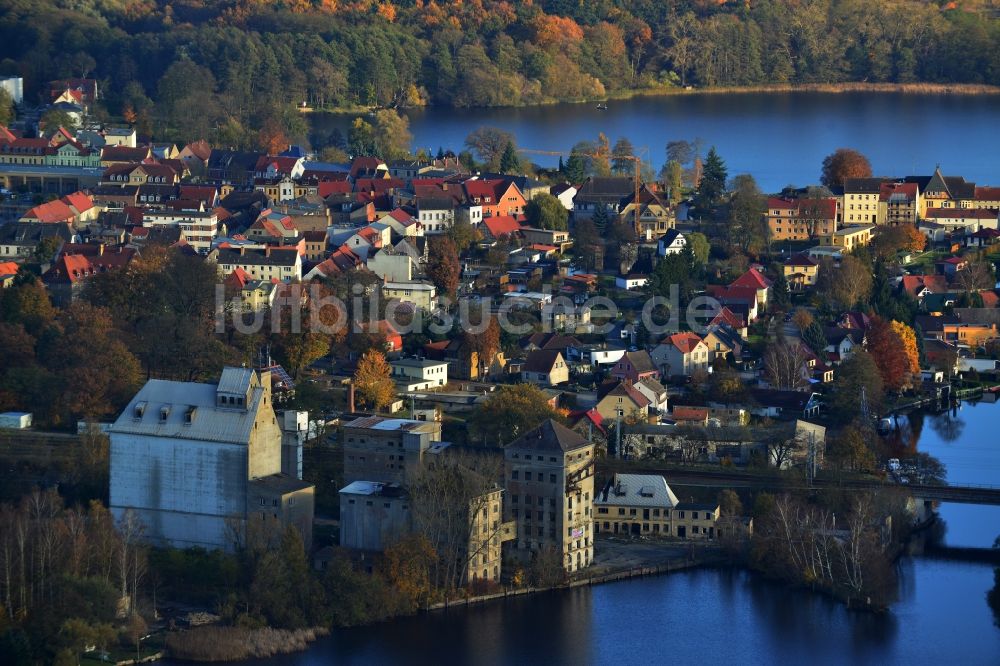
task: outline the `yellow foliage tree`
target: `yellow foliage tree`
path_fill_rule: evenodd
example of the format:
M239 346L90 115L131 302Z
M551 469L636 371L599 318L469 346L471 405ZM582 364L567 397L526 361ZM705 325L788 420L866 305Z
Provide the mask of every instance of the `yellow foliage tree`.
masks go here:
M389 406L395 396L395 387L391 377L391 369L383 353L376 350L369 350L361 358L354 376L354 382L358 398L365 405L379 411Z
M904 323L893 320L890 324L892 330L897 333L903 345L904 352L908 362L910 373L914 375L919 375L920 371L919 355L916 340L915 332L911 327Z

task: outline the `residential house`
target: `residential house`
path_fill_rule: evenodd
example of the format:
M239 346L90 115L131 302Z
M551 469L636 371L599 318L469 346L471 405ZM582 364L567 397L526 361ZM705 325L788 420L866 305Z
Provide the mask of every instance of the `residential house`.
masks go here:
M390 361L392 376L401 392L422 391L442 387L448 383L448 362L442 361L414 358L407 358Z
M648 185L643 185L640 190L638 204L635 203L636 199L634 191L622 199L618 215L620 220L625 220L634 223L637 207L639 215L637 232L641 240L649 241L660 238L669 230L673 228L676 222L673 211L667 202L661 199L657 193L650 189Z
M766 277L755 267L751 267L745 273L728 285L732 288L749 289L754 289L756 294L757 307L761 310L765 310L767 305L769 291L772 285L772 281Z
M50 268L42 275L42 279L49 291L53 303L61 307L67 306L78 299L87 282L95 276L110 271L120 270L128 265L137 254L134 248L127 247L107 248L102 244L74 244L64 243Z
M666 389L658 380L648 377L632 384L633 388L649 400L648 408L660 414L666 413L668 409L668 394Z
M830 245L843 248L846 251L850 251L856 248L868 245L871 241L875 226L870 224L863 225L850 225L837 230L826 239Z
M396 300L428 312L437 310L437 299L436 288L432 283L418 280L410 281L387 281L383 284L382 291L383 298Z
M687 245L687 241L685 235L676 229L669 229L658 241L658 247L657 252L659 256L666 256L670 254L680 254Z
M837 327L825 327L824 334L828 343L825 351L830 361L838 364L848 359L855 348L863 346L865 339L864 331L860 330Z
M407 254L399 252L391 245L380 249L373 255L369 256L366 266L372 272L385 281L392 282L407 282L413 279L415 260Z
M420 197L416 200L417 218L423 227L426 235L433 235L446 233L453 225L455 221L455 213L456 205L454 199L449 197Z
M635 290L644 288L648 284L649 276L645 274L633 273L626 275L618 275L615 279L615 286L620 289L627 290Z
M254 312L266 310L272 307L277 292L276 283L266 280L254 280L241 268L237 268L224 279L223 283L235 301L234 305L240 312Z
M217 263L221 275L226 276L237 268L241 268L254 280L276 280L287 283L302 281L302 265L301 256L297 248L273 248L269 246L261 250L247 249L242 247L237 251L217 248L208 253L209 260Z
M793 255L783 263L783 274L791 291L802 291L815 285L818 275L819 262L804 253L798 253Z
M761 417L789 419L808 418L818 414L820 407L819 394L811 392L757 388L751 388L750 393L755 405L750 412Z
M520 236L521 225L516 218L509 216L495 216L484 218L482 228L485 242L493 242L505 239L514 238Z
M644 350L626 352L611 370L610 375L616 379L627 380L635 384L645 378L656 379L661 375L648 352Z
M680 332L664 338L650 353L654 366L660 369L660 373L662 377L690 376L698 370L707 371L709 364L709 348L699 336L691 332Z
M634 196L634 179L629 177L595 177L590 178L580 186L574 198L573 212L576 218L591 218L597 208L604 207L611 218L618 215L624 207L623 202Z
M604 422L612 422L619 418L635 421L647 421L651 399L635 385L626 380L608 380L598 387L595 409ZM647 387L647 392L651 392Z
M511 553L513 557L526 563L553 548L559 556L565 570L570 573L585 569L593 560L594 445L577 433L552 420L548 420L504 447L505 485L507 500L504 504L504 520L517 522L517 530Z
M745 342L736 330L726 324L709 325L702 339L709 351L709 364L713 363L718 357L725 361L731 353L733 362L740 362Z
M507 361L502 350L495 350L490 358L480 355L479 351L474 349L463 337L424 344L424 353L429 358L449 362L449 375L455 378L474 381L499 376L504 373Z
M569 368L565 358L559 350L532 350L527 356L521 370L521 380L543 386L554 386L569 382Z
M952 233L959 231L971 233L984 229L998 229L998 214L996 209L944 208L929 208L925 215L926 222L930 222L944 227L947 232Z
M671 513L680 503L663 476L616 473L596 495L594 503L594 530L596 534L615 534L652 537L672 536L677 532L673 527Z

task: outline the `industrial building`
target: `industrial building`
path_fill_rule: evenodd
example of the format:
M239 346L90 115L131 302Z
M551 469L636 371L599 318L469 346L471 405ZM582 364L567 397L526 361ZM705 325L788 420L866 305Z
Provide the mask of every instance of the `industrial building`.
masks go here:
M313 487L299 480L293 451L284 456L290 469L282 469L282 431L272 404L270 372L245 368L225 367L217 384L156 380L148 380L109 429L111 443L110 508L117 519L132 509L145 526L145 536L152 541L176 547L233 548L247 528L248 513L269 521L269 526L281 530L292 524L299 528L307 545L310 539L313 504Z

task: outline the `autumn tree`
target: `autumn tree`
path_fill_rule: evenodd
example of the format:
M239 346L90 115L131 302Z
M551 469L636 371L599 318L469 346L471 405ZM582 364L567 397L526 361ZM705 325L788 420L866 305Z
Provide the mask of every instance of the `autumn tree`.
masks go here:
M385 549L379 568L387 580L401 595L405 612L415 612L426 603L434 587L431 573L437 563L437 553L428 538L422 534L418 533L404 536Z
M846 179L855 178L868 178L872 176L872 170L870 162L862 153L850 148L839 148L833 153L824 158L822 165L821 183L829 188L842 187Z
M272 119L268 119L261 128L258 134L258 147L270 155L276 155L287 149L289 142L284 130L279 121Z
M391 377L391 367L382 352L375 350L370 350L364 354L358 363L353 380L358 398L362 404L376 411L384 410L391 404L395 397L395 385Z
M548 396L536 386L525 383L511 385L502 385L478 407L471 420L476 427L477 436L487 444L506 444L550 418L561 420L562 416L550 405Z
M890 323L891 328L899 338L901 342L903 352L908 362L908 371L912 377L920 376L920 360L916 334L913 328L904 323L892 319Z
M409 129L409 121L407 117L400 114L394 109L381 109L375 113L373 132L376 151L381 157L387 160L398 160L406 157L410 152L412 140L412 135Z
M904 348L904 343L901 337L892 326L890 322L876 316L872 318L872 324L866 335L866 349L873 359L879 371L885 388L892 391L898 391L911 383L911 361L907 352Z
M870 436L870 429L864 423L852 422L837 433L828 444L829 456L834 464L842 469L857 472L866 472L874 470L876 462L875 456L869 444Z
M524 212L530 226L543 229L564 231L568 229L568 220L569 212L556 196L546 193L542 193L534 196L526 206Z
M463 336L470 352L476 354L478 365L478 370L480 377L484 374L495 356L500 351L501 337L501 330L498 320L487 313L480 313L490 318L481 332L467 331ZM482 321L474 322L481 326Z
M453 297L456 293L461 273L461 267L456 246L452 239L446 236L430 239L426 272L428 277L443 294Z
M813 323L814 319L809 310L800 307L796 309L792 317L792 321L801 333L803 332Z

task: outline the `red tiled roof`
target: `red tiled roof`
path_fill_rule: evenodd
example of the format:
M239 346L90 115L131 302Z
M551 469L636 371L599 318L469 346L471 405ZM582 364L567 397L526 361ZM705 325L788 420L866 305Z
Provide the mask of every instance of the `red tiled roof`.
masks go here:
M733 312L728 307L723 307L709 325L726 324L735 329L743 328L745 325L743 318Z
M677 405L673 407L671 415L675 421L705 421L708 417L708 407L685 406Z
M756 290L765 289L769 288L773 283L755 268L750 268L749 270L730 284L731 287L743 287L752 288Z
M981 186L975 188L975 199L982 201L1000 201L1000 187L991 187Z
M82 192L79 191L66 195L62 199L62 201L76 209L78 213L82 213L91 209L94 205L92 199L87 195Z
M903 194L912 200L916 199L918 192L918 187L916 183L890 183L886 182L880 184L880 201L888 201L893 194Z
M326 180L318 182L317 191L319 196L325 198L333 194L349 194L351 191L351 184L345 180Z
M666 339L680 351L685 354L692 352L696 348L698 344L702 342L701 338L692 332L681 332L670 336Z
M926 288L932 293L946 293L948 290L948 285L946 277L941 275L908 275L902 277L902 289L911 296L916 297L919 292L922 288Z
M65 203L61 200L55 200L50 202L36 206L25 213L24 217L31 218L35 218L42 223L48 223L69 222L76 218L76 213Z
M493 216L484 218L483 223L487 228L493 238L498 238L518 232L522 228L514 216L506 216Z
M17 273L19 269L19 265L14 262L0 262L0 276L13 275Z

